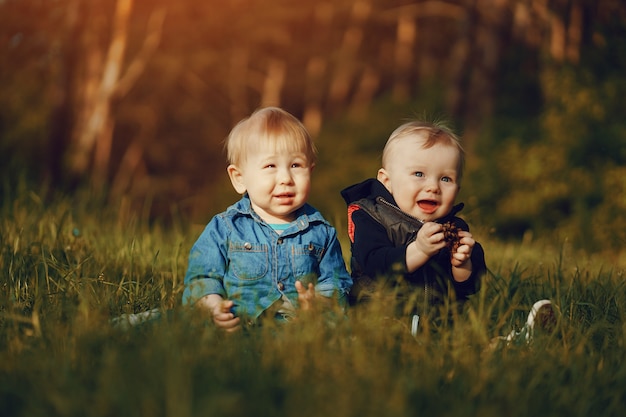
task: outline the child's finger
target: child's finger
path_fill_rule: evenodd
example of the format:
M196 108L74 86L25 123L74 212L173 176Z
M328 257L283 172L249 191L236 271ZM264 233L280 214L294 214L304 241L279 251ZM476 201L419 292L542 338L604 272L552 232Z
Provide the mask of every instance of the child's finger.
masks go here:
M454 267L455 266L460 266L470 259L470 258L469 254L464 253L460 252L454 252L456 253L452 254L451 261Z
M223 313L229 312L234 304L235 303L231 300L224 300L220 305L219 307L221 312L225 312Z
M302 296L309 295L314 295L314 287L312 283L309 283L307 287L304 286L301 281L297 280L295 284L298 294Z
M238 317L234 317L229 319L223 320L218 319L218 317L214 317L214 323L220 328L228 331L232 331L238 329L240 325L240 320Z
M234 314L228 311L229 312L219 312L216 314L214 314L214 320L218 321L223 322L235 319L236 318Z
M432 236L442 231L443 227L441 224L433 222L427 222L421 227L420 231L426 236Z

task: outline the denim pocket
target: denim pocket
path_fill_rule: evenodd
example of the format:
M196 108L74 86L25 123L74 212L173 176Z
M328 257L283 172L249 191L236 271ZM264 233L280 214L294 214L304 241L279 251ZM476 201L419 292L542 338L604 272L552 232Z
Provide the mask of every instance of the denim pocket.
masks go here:
M315 283L320 274L319 264L324 253L324 248L309 242L309 245L296 245L292 247L292 263L293 273L296 280L299 280L306 284L310 282Z
M268 270L268 246L263 244L244 242L231 242L229 246L229 253L230 263L229 268L236 277L242 280L254 280L259 279L266 275Z

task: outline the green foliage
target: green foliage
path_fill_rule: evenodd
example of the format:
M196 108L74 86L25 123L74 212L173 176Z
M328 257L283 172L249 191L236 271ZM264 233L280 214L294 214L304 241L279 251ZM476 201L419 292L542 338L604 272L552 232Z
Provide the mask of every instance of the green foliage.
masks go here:
M24 186L6 191L0 211L0 403L6 416L196 416L303 415L385 416L430 415L528 416L533 415L620 416L624 409L626 289L623 283L624 266L606 258L584 256L569 244L554 247L548 242L537 242L535 246L483 238L491 271L456 326L410 336L406 324L385 314L394 306L375 302L363 308L349 310L346 319L329 322L306 317L285 326L266 326L230 335L218 332L200 316L179 306L187 252L197 234L183 223L168 228L131 215L114 203L103 209L97 197L88 193L42 198L51 192L34 191ZM537 333L531 345L494 343L494 339L522 326L531 305L539 298L550 298L556 305L558 321L554 334ZM168 312L160 320L126 330L112 327L109 320L123 312L139 312L155 307Z
M156 303L172 306L179 297L178 293L185 267L187 248L182 247L182 232L173 230L167 232L168 245L162 246L165 232L159 226L149 227L147 221L126 213L122 208L103 210L93 208L101 200L89 193L78 193L71 198L55 196L45 200L37 193L24 189L3 207L0 235L2 241L0 265L6 275L3 290L11 305L21 311L50 314L64 320L68 310L88 315L141 311ZM163 256L169 264L163 265ZM13 195L7 192L5 198Z
M512 24L486 17L474 1L444 2L429 11L429 2L381 1L355 3L351 0L301 2L296 8L287 0L228 2L216 6L215 2L134 0L122 72L146 64L135 84L112 103L111 112L115 125L107 176L112 190L142 201L151 199L152 216L169 217L172 204L201 224L236 199L225 174L222 141L234 124L260 104L274 64L284 69L279 103L300 118L313 105L319 105L323 124L317 140L321 154L314 178L311 202L338 225L346 219L338 192L346 186L375 175L386 138L406 118L425 115L450 119L461 134L466 126L467 170L460 196L467 206L463 213L472 224L491 229L501 238L554 235L591 251L620 250L626 241L626 121L621 98L626 94L626 20L620 2L567 2L545 6L550 20L520 19L526 6L512 0L501 3L501 10L517 10ZM52 188L72 189L65 163L80 115L91 107L82 101L81 91L94 88L91 68L106 56L115 2L15 0L0 2L0 26L5 42L0 70L0 171L4 181L12 182L18 172L34 181L49 181ZM141 57L150 15L160 6L167 8L161 40L153 55ZM404 71L398 66L402 44L398 16L417 16L418 30ZM567 33L565 41L578 58L565 63L551 61L548 52L557 39L559 23ZM496 32L499 46L483 55L484 35ZM390 98L401 82L407 101ZM581 11L580 44L576 44L576 11ZM335 100L333 91L342 85L347 93Z
M480 163L470 180L482 207L481 215L489 213L489 220L502 236L521 235L528 231L544 234L557 232L560 236L567 236L578 245L589 250L601 250L606 247L621 248L626 241L626 218L622 215L625 202L626 125L620 97L626 94L626 83L621 70L600 76L584 68L553 67L542 72L543 109L526 128L518 129L510 119L494 120L493 136L485 135L477 147Z

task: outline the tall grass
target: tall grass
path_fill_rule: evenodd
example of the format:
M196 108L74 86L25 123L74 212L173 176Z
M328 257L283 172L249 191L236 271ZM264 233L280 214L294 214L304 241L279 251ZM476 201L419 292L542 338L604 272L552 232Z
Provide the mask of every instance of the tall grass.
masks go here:
M5 197L1 209L0 240L0 411L3 416L367 416L439 416L622 415L626 405L625 325L626 301L623 267L612 256L588 258L562 243L556 245L542 241L506 243L478 236L486 249L491 273L455 325L411 336L405 323L386 314L393 307L382 301L348 312L345 318L330 321L306 317L284 326L266 326L228 335L216 331L203 317L179 307L188 251L198 232L182 222L167 228L126 212L121 204L104 207L90 194L46 200L25 188ZM538 333L531 343L494 343L494 339L522 326L534 300L550 297L558 311L557 329L551 334ZM109 320L119 314L144 311L156 307L169 312L160 320L127 330L114 329Z

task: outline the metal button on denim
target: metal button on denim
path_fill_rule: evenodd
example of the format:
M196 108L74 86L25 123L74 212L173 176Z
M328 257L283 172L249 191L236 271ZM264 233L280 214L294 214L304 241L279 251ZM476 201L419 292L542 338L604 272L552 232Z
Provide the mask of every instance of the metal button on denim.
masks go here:
M278 287L279 290L282 291L284 290L284 283L280 282L279 282L277 287Z

